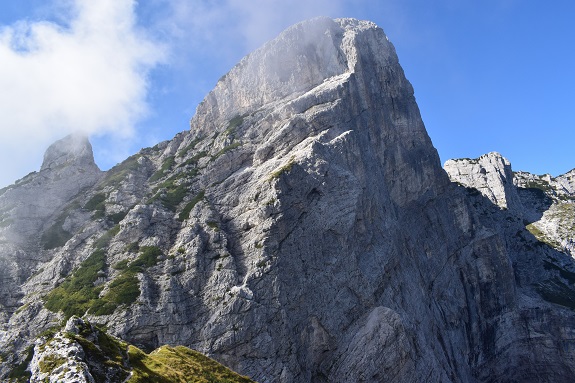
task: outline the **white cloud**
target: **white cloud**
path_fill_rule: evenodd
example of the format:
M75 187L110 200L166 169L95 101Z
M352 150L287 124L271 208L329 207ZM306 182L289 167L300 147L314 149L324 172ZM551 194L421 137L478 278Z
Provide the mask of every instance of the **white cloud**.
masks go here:
M236 0L229 0L230 7L235 17L240 19L241 23L238 25L240 32L243 36L249 50L253 50L268 40L272 38L288 26L306 19L321 16L339 17L343 7L343 1L338 1L316 0L312 1L306 0L284 1L254 0L250 1Z
M52 4L55 10L66 12L55 17L66 22L40 21L32 22L22 21L0 28L0 162L2 166L0 185L9 183L38 168L44 150L52 142L69 133L80 131L92 135L108 134L121 139L130 138L134 132L134 124L148 114L146 99L148 84L147 75L152 68L166 58L166 48L148 36L137 26L135 18L135 2L130 0L101 0L95 1L76 0Z
M208 48L212 54L224 56L235 53L239 50L245 53L257 48L265 42L273 38L288 26L312 17L323 16L338 17L344 9L345 0L294 0L290 1L282 0L218 0L214 1L200 0L155 0L157 7L167 9L170 15L162 20L163 28L173 35L180 38L185 46L193 46L194 50Z

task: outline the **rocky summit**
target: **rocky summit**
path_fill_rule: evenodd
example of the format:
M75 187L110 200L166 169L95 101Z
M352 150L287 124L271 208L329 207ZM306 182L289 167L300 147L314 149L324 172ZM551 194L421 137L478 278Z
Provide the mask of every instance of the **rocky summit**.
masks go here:
M48 149L42 168L3 190L0 196L0 318L1 378L5 381L186 381L191 348L258 382L571 382L575 373L575 263L573 255L575 188L573 171L557 178L512 171L510 162L494 152L480 158L449 161L443 169L422 122L413 91L384 32L373 23L349 19L318 18L295 25L243 59L221 79L198 107L189 130L153 147L145 149L103 173L94 164L88 141L72 136Z

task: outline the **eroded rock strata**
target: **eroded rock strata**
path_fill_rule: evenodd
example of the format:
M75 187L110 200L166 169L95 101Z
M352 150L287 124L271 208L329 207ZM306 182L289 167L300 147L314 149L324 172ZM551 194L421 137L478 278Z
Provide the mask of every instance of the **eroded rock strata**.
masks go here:
M107 172L75 168L74 155L48 153L49 162L39 173L24 178L38 180L38 190L52 190L39 178L45 171L70 171L83 180L60 203L23 225L33 231L14 245L9 236L20 231L16 224L3 223L2 270L1 318L2 377L13 373L12 366L25 360L25 350L39 334L74 314L107 328L110 333L148 351L163 345L182 345L198 350L258 382L569 382L575 374L575 267L569 246L543 242L529 225L569 241L573 232L537 223L559 199L571 210L574 189L569 174L557 180L562 197L521 187L530 177L513 175L508 161L496 155L448 167L451 183L423 126L411 87L384 32L373 23L348 19L319 18L295 25L247 57L223 77L198 107L189 131L136 154ZM0 195L2 211L9 211L28 184L21 181Z

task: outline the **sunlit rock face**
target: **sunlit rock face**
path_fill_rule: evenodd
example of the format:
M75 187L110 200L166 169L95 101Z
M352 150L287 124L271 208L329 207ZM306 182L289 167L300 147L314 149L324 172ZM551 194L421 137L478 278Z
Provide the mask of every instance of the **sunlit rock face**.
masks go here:
M510 162L498 153L492 152L480 157L477 159L458 159L448 160L444 166L446 171L452 181L468 187L472 187L478 190L493 203L504 209L516 209L520 203L518 195L513 184L513 176Z
M405 78L393 47L379 27L363 20L318 18L295 25L247 57L222 78L197 109L190 130L135 155L106 173L52 214L54 224L37 228L39 262L33 265L34 274L18 284L17 312L6 311L1 346L21 352L38 333L75 313L105 326L114 334L149 351L163 344L182 344L205 353L259 382L475 382L570 381L573 375L575 314L575 265L566 252L542 242L527 229L526 198L514 186L510 165L500 156L490 155L478 166L455 167L470 180L466 188L449 179L423 126L410 84ZM61 228L71 235L60 240L46 241ZM534 197L531 218L547 203ZM1 372L8 375L14 357L6 359ZM18 257L6 258L18 266Z
M447 161L444 166L451 180L466 187L475 189L495 204L504 209L512 209L515 216L522 218L530 232L540 241L575 258L575 169L556 178L548 174L542 175L537 175L522 171L513 172L509 161L497 153L490 153L475 159L457 159Z

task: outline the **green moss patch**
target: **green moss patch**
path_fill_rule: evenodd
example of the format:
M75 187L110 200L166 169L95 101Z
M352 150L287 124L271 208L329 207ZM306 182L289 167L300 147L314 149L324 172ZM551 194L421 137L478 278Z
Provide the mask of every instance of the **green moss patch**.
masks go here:
M204 199L205 195L205 191L203 190L202 190L188 202L180 213L178 217L178 221L183 221L190 218L189 217L190 213L197 203Z
M187 194L189 186L189 182L183 182L179 184L176 183L176 180L184 176L183 175L179 175L166 181L159 186L158 191L154 197L152 197L148 203L152 203L159 199L163 206L170 210L175 212L178 206L183 200Z
M116 307L122 304L130 304L136 301L140 294L139 283L136 273L129 271L122 274L111 282L108 287L108 291L104 297L102 297L102 301L114 304Z
M49 374L57 368L65 363L67 359L61 356L53 354L49 354L51 355L47 355L39 361L39 367L41 372L45 374Z
M115 166L106 173L106 176L102 182L101 187L111 186L116 186L126 178L130 174L138 170L140 166L138 161L141 155L137 154L130 157L121 163Z
M85 353L85 358L90 372L97 382L109 381L122 382L129 377L129 367L125 365L128 359L127 348L127 344L114 337L110 336L103 331L88 324L86 328L82 329L81 334L86 333L94 336L89 337L92 341L86 336L69 333L65 335L72 340L80 344Z
M103 218L105 215L105 207L106 195L102 193L98 193L91 198L84 206L84 210L94 211L93 218Z
M115 224L117 224L125 218L128 212L129 211L120 211L120 212L108 215L105 217L107 218Z
M200 138L196 138L189 144L184 148L179 151L177 155L179 157L184 157L189 151L193 150L198 143L201 142L202 139Z
M527 224L526 228L537 240L550 246L556 249L561 250L562 247L561 244L549 237L534 224L532 223L528 225Z
M233 129L243 124L244 120L244 116L238 115L237 115L231 119L228 124L228 129Z
M157 264L158 258L162 253L158 247L154 246L144 246L138 249L141 251L139 257L132 261L122 260L114 265L115 269L121 270L121 274L109 283L107 293L98 300L91 302L90 313L96 315L108 315L112 313L121 305L128 305L134 303L140 295L139 281L137 275L138 272L143 272L148 268Z

